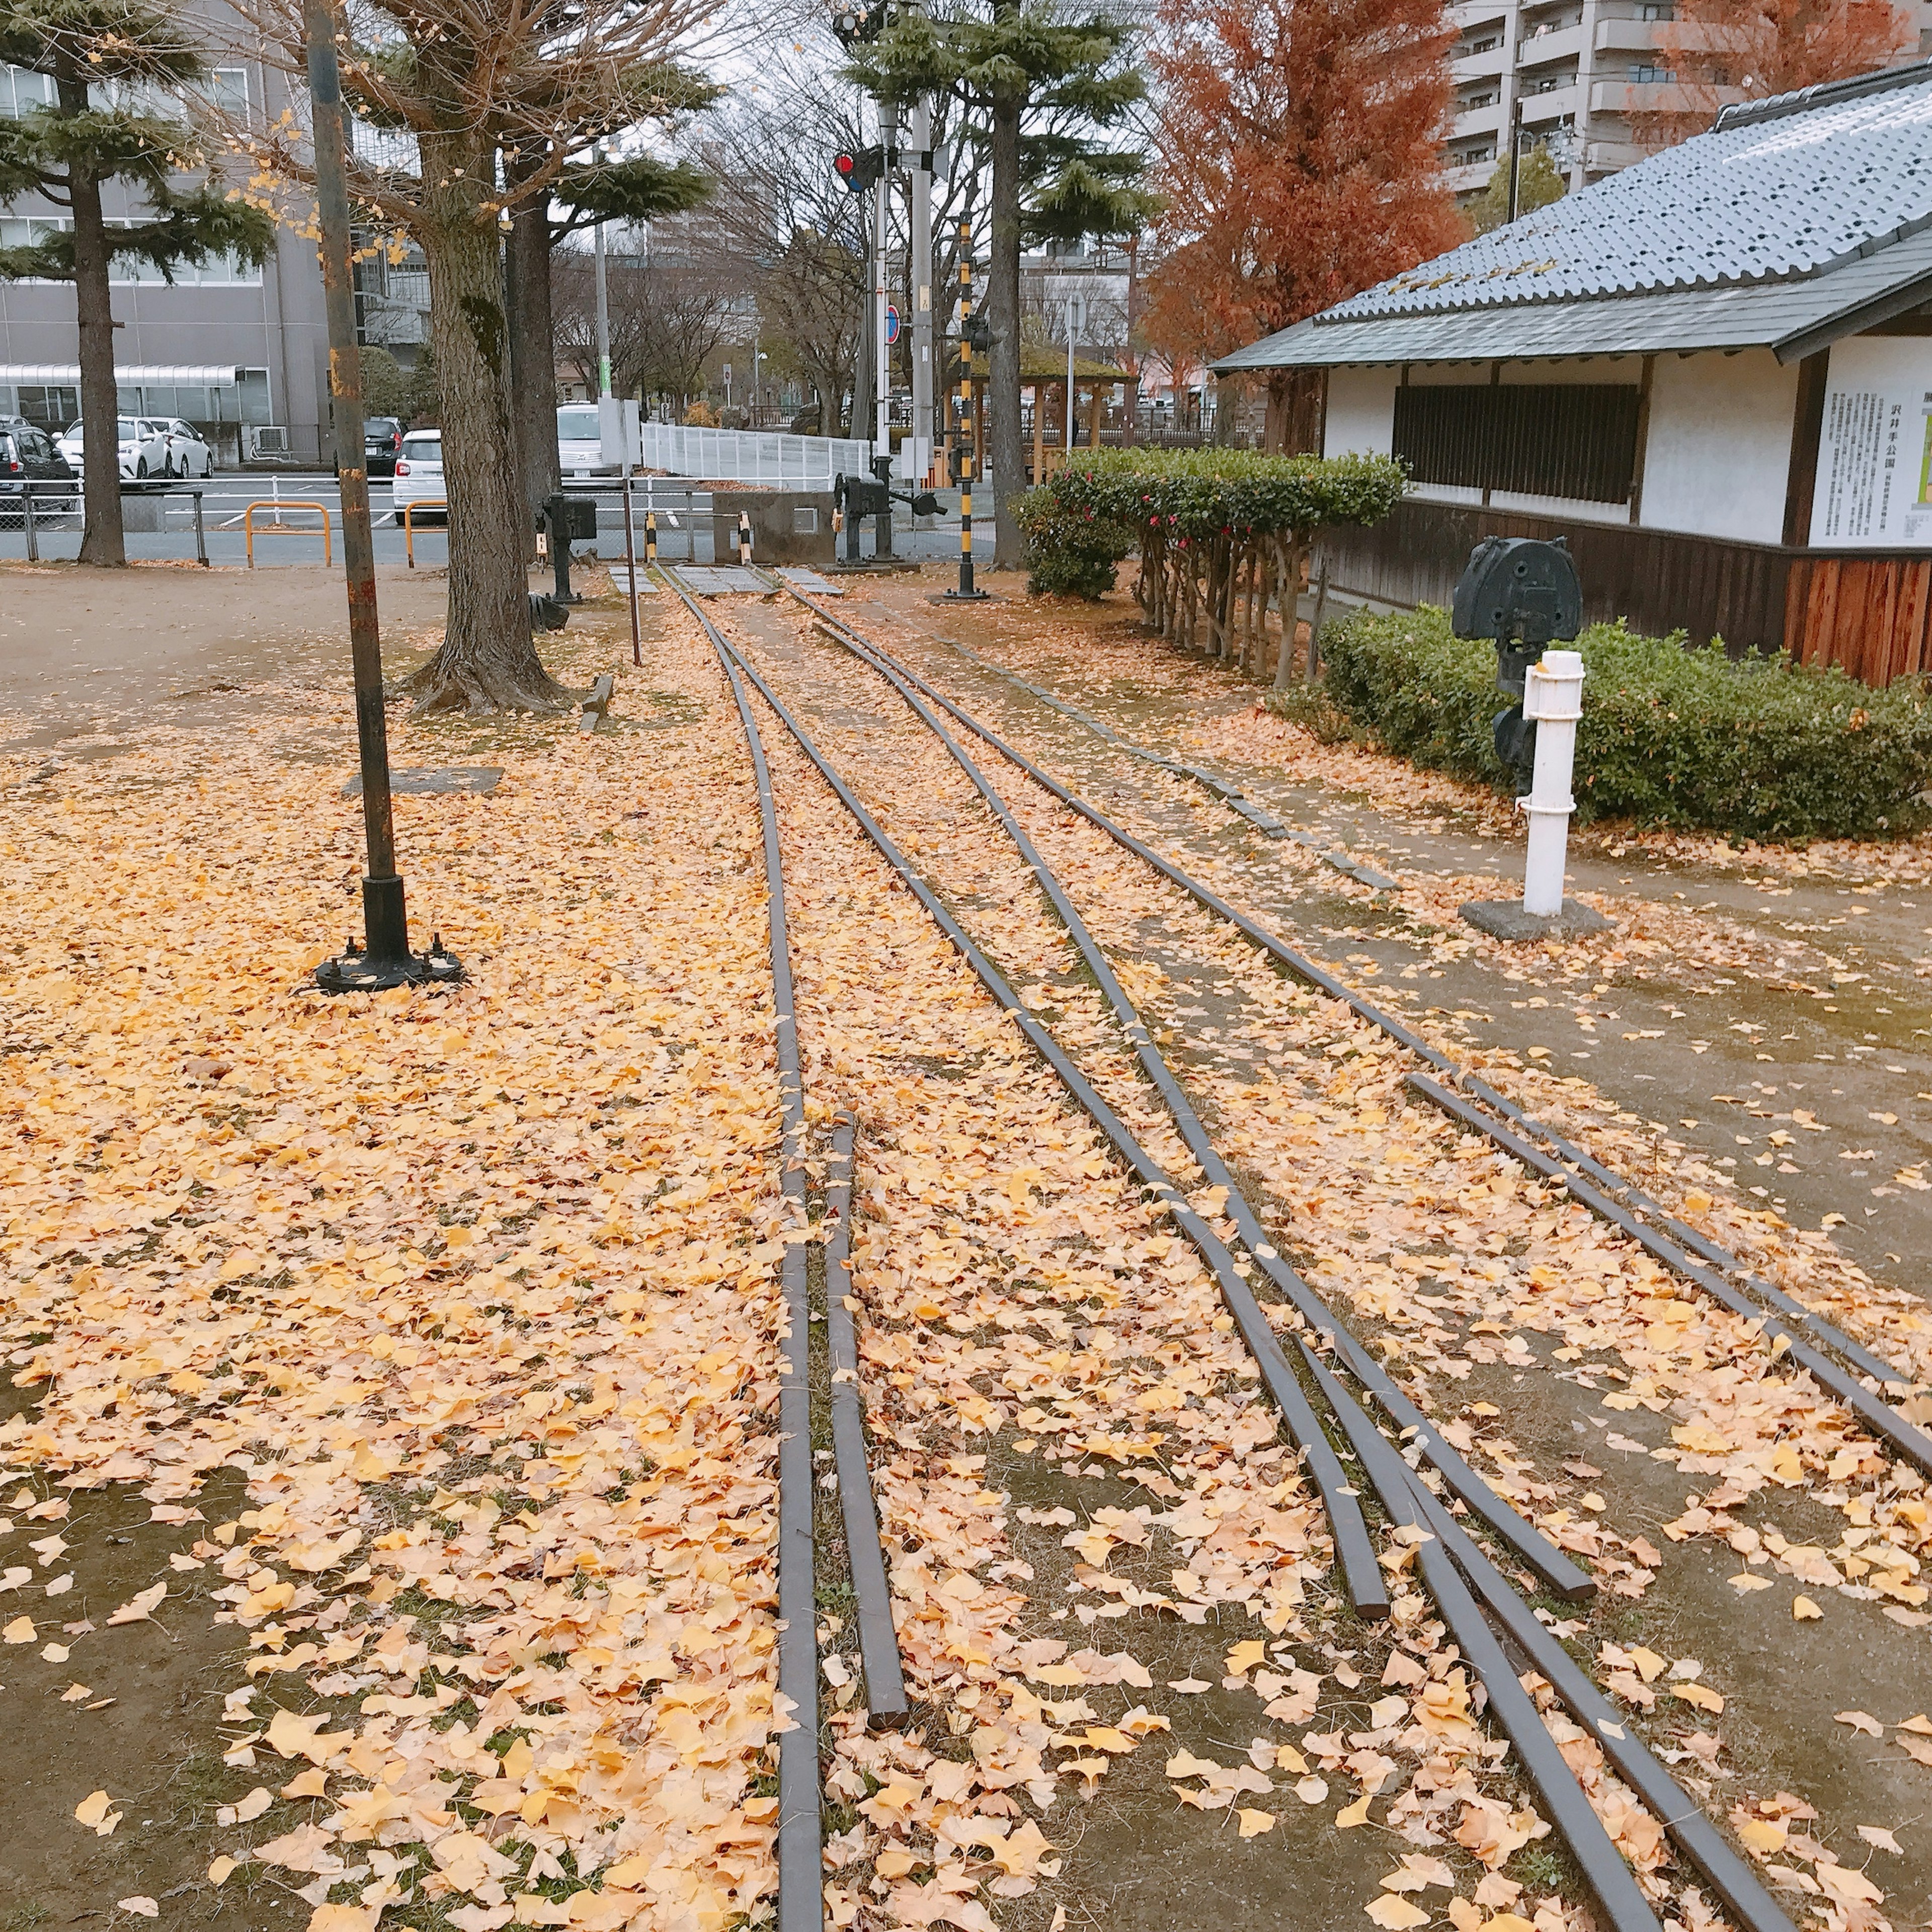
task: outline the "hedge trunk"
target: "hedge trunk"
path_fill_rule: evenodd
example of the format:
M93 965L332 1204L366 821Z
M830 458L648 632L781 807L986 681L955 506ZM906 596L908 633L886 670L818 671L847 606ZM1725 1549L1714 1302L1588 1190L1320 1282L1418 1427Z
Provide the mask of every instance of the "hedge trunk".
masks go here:
M441 386L444 472L449 527L449 591L445 639L435 658L404 686L424 710L463 709L478 711L555 709L567 695L540 664L531 638L524 533L526 514L514 454L507 376L508 340L500 233L495 214L476 206L490 185L494 158L488 142L471 136L440 135L422 140L424 221L418 232L430 280L430 335Z
M70 164L68 191L74 224L74 254L83 446L84 530L78 560L86 565L116 567L126 564L118 466L118 386L116 380L110 275L110 259L98 177L78 154ZM62 74L58 80L64 112L85 114L89 104L86 76Z
M991 238L988 298L990 336L989 453L994 478L995 569L1018 569L1023 561L1022 537L1014 506L1022 490L1025 460L1021 433L1019 287L1022 231L1021 96L1004 92L994 94L991 116Z
M515 428L518 465L526 513L524 553L526 560L534 556L536 518L544 498L561 489L557 439L549 197L542 194L520 205L514 213L508 249L512 410Z

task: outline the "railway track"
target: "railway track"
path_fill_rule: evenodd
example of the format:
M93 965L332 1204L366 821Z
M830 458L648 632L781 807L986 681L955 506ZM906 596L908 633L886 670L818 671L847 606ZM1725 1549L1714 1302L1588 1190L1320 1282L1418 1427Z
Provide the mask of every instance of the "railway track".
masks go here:
M1414 1090L1600 1215L1731 1312L1762 1324L1765 1336L1904 1456L1924 1468L1932 1442L1856 1378L1898 1384L1904 1375L1666 1214L1660 1206L1468 1073L1055 781L879 644L788 585L820 632L884 681L946 750L1017 851L1110 1007L1120 1035L1211 1190L1225 1192L1220 1228L1197 1209L865 805L758 667L667 572L730 676L748 737L758 742L748 683L858 826L1152 1198L1166 1210L1208 1268L1323 1504L1342 1576L1358 1615L1384 1615L1389 1601L1362 1502L1370 1499L1385 1528L1414 1546L1430 1596L1487 1690L1490 1708L1607 1922L1624 1932L1656 1926L1658 1916L1596 1815L1517 1675L1533 1666L1652 1814L1734 1922L1752 1932L1785 1932L1790 1922L1747 1864L1545 1625L1508 1571L1532 1571L1544 1590L1579 1600L1592 1593L1592 1581L1473 1470L1276 1249L1102 948L1022 824L950 725L975 734L1060 804L1079 814L1304 982L1347 1005L1429 1069L1410 1076ZM789 1928L812 1923L801 1850L781 1866L781 1922ZM1292 1356L1246 1277L1257 1269L1276 1294ZM839 1477L853 1550L877 1551L876 1517L854 1534L844 1454ZM758 754L770 869L778 866L768 775ZM1426 1460L1458 1514L1419 1472ZM1474 1519L1496 1542L1487 1549L1464 1526ZM847 1335L848 1387L856 1383L856 1355ZM770 870L774 905L782 899L782 874Z

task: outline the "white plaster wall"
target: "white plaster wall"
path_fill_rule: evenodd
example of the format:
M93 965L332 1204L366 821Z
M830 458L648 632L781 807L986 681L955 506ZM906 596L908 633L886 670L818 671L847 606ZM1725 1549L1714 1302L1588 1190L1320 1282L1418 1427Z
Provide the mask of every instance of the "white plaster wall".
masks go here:
M1640 521L1646 526L1775 544L1781 540L1798 381L1797 365L1780 366L1768 350L1750 350L1736 354L1659 355L1654 364Z
M1394 368L1339 368L1330 371L1323 454L1389 454L1391 449L1394 397L1400 372Z

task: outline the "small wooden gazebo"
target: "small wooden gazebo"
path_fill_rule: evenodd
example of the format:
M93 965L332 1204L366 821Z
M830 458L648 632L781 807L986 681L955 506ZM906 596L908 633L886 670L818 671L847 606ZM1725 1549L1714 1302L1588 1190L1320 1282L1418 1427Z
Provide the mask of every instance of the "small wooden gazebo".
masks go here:
M1033 412L1032 458L1028 482L1036 484L1066 460L1067 451L1060 446L1066 416L1067 366L1064 351L1028 343L1021 350L1022 386L1030 392ZM1132 443L1136 416L1138 376L1120 368L1076 354L1073 364L1074 446L1098 448L1101 442L1102 389L1125 384L1127 392L1124 440ZM1056 434L1050 444L1046 434L1049 414Z

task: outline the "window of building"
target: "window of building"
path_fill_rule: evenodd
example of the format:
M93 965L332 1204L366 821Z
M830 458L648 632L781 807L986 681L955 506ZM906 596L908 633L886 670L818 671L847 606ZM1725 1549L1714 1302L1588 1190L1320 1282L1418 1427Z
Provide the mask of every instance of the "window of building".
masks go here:
M1639 84L1670 84L1675 82L1677 77L1674 70L1654 64L1639 64L1630 69L1631 82Z
M1392 451L1418 482L1536 496L1615 503L1628 501L1634 474L1640 392L1635 385L1486 386L1404 386L1396 391Z
M1676 19L1675 8L1670 0L1641 0L1636 9L1636 18L1642 22L1668 22Z
M191 262L178 263L173 270L174 284L178 286L256 286L262 283L262 270L240 262L231 252L224 251L198 266ZM71 228L71 218L0 217L0 247L20 247L33 244ZM167 279L148 262L116 257L110 268L110 282L117 286L163 286ZM132 224L110 220L109 228Z
M9 65L0 65L0 117L16 118L39 106L52 105L56 98L56 86L51 77Z

